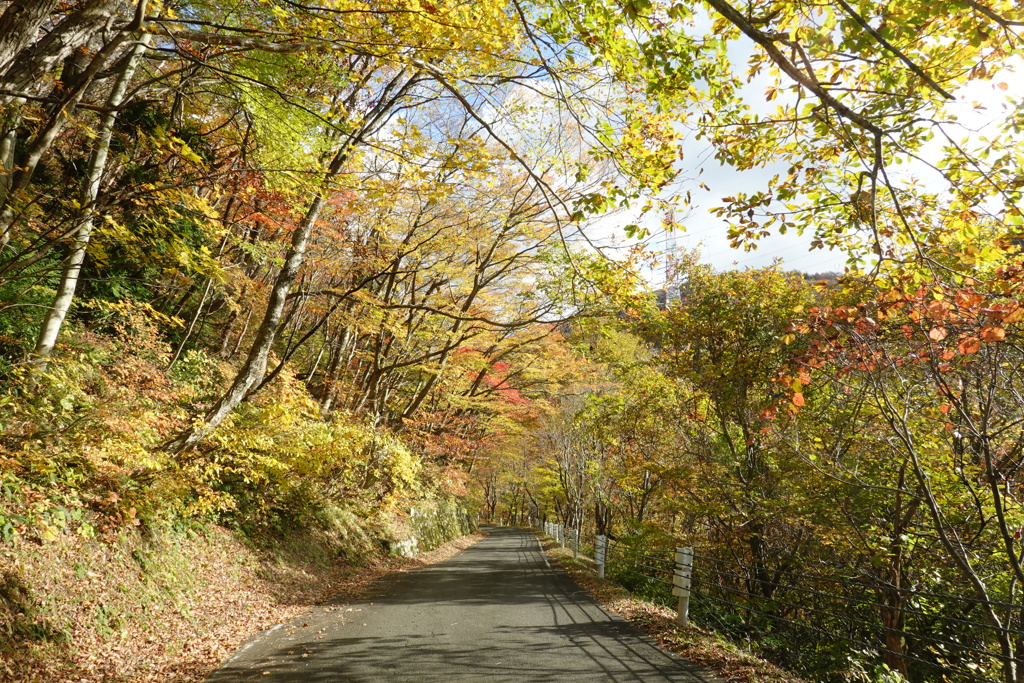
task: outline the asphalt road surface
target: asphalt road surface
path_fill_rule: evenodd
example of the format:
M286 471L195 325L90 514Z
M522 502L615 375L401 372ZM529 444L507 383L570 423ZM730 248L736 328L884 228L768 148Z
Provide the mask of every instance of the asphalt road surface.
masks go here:
M266 683L320 683L348 681L409 681L417 683L468 681L617 681L718 683L693 665L664 652L622 620L605 612L561 570L548 562L533 533L509 528L489 528L490 536L448 561L389 578L365 602L323 607L265 633L246 644L207 680L211 683L231 683L257 680Z

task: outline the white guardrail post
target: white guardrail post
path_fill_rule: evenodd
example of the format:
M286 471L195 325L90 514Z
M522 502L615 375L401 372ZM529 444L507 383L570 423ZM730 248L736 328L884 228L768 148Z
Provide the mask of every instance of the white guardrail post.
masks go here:
M580 530L577 528L572 530L572 538L573 554L574 560L579 560L579 552Z
M558 539L562 548L566 547L565 546L565 529L564 524L558 524Z
M595 539L595 561L597 565L598 573L598 577L603 580L605 576L605 568L607 544L607 537L604 535L597 535Z
M678 599L678 624L683 627L688 626L688 612L691 587L693 560L693 548L676 547L675 558L675 567L672 579L673 588L672 592Z

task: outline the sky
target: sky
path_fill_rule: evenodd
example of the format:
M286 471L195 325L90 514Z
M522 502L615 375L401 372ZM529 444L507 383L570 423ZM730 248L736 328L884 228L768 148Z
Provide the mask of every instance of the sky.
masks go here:
M720 270L767 266L778 260L784 268L808 273L843 272L848 255L843 251L809 250L812 235L797 235L794 231L784 235L774 234L760 241L755 251L730 248L727 236L728 225L724 220L709 213L710 209L723 204L721 198L740 190L749 191L765 188L774 174L785 170L785 166L741 171L718 164L708 144L690 139L684 142L683 179L679 187L691 191L693 205L689 211L681 211L674 217L686 227L686 231L667 234L651 221L652 236L644 240L653 250L672 251L678 248L700 251L701 260ZM958 100L946 106L959 118L965 136L981 135L991 131L996 122L1004 119L1011 101L1024 99L1024 81L1014 72L986 81L974 82L954 93ZM620 226L630 222L629 217L619 214L600 221L595 232L601 241L620 245L624 248L637 241L625 239ZM938 175L923 164L910 164L892 172L894 179L914 177L927 185L939 181ZM764 82L756 80L745 87L746 98L755 113L764 96ZM650 272L647 277L656 287L664 283L664 272ZM924 154L937 158L942 147L936 139ZM741 49L733 58L735 64L745 64L746 58ZM1024 59L1017 59L1015 72L1024 71ZM699 189L695 179L699 173L699 180L709 187L710 191Z

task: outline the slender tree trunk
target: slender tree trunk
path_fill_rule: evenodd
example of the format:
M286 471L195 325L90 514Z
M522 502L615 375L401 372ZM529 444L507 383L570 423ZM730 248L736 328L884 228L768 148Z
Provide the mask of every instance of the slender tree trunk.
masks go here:
M176 364L184 350L206 305L212 288L214 277L208 277L201 299L193 316L167 368L169 370ZM218 259L222 256L227 244L227 233L220 242L217 255ZM233 198L228 201L221 221L226 222L231 210ZM208 316L216 311L216 305L214 305L204 318L198 334L201 337Z
M120 73L107 100L107 105L110 109L101 116L98 133L83 185L81 199L82 212L69 255L65 261L53 303L44 316L34 352L34 364L38 371L44 371L73 300L81 269L94 226L95 206L109 154L110 144L117 113L149 39L148 34L133 48Z
M252 318L253 308L249 307L247 310L243 325L237 337L234 345L229 355L225 360L233 359L238 353Z
M232 310L223 326L223 331L221 339L221 343L217 355L222 359L227 357L229 347L232 335L231 332L234 322L237 320L238 314L237 310Z
M230 388L203 419L167 443L164 448L174 453L182 453L192 448L216 428L262 379L266 371L269 354L277 335L288 300L288 295L298 278L310 237L331 192L331 183L341 169L347 155L348 147L342 147L334 156L323 183L311 202L303 218L293 233L291 243L283 266L279 272L271 292L264 317L256 333L256 337L245 362L237 374Z
M348 328L345 328L341 333L340 339L335 345L335 349L332 355L329 367L325 377L322 400L320 407L321 416L325 417L329 414L333 404L336 389L335 384L338 377L347 344ZM312 380L312 375L307 382Z
M6 202L11 187L12 175L14 172L14 156L17 137L17 131L13 121L4 132L2 138L0 138L0 207Z
M208 278L202 296L194 314L191 319L187 328L167 368L169 370L176 364L191 336L197 322L204 308L212 286L213 278Z
M327 346L326 342L325 344L322 344L310 368L307 372L305 378L307 385L314 376L319 367L319 365L322 359Z

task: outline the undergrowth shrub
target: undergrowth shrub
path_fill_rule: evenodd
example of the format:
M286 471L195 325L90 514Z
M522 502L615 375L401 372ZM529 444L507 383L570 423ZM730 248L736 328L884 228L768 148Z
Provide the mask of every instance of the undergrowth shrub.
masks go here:
M202 351L190 350L169 366L173 354L157 328L172 322L144 303L127 302L94 304L89 327L72 327L44 373L32 375L26 365L8 368L0 398L0 542L22 537L45 543L61 534L76 533L86 537L139 525L164 526L182 519L199 519L255 528L280 529L322 524L324 512L340 505L368 516L387 513L419 495L424 472L420 461L398 437L342 413L325 422L303 383L286 371L269 387L249 399L195 452L173 458L160 446L186 425L189 418L210 408L234 373L234 368Z

